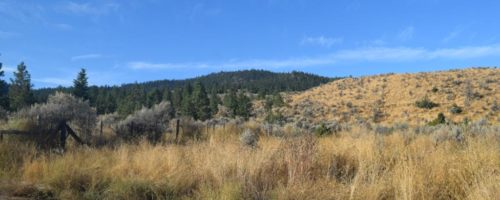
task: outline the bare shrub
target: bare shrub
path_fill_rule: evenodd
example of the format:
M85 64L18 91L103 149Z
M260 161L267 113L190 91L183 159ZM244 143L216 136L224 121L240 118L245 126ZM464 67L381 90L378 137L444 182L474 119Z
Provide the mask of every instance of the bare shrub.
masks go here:
M14 115L14 119L19 120L24 120L27 124L24 130L37 135L43 138L47 135L54 135L55 130L61 122L65 122L69 123L71 127L77 131L84 140L89 139L96 124L96 112L95 108L90 107L89 103L70 94L59 92L48 97L47 103L37 104L19 111Z
M170 119L169 113L173 110L169 102L162 102L159 104L155 105L151 108L143 108L129 116L125 119L121 121L115 126L115 130L118 136L128 141L136 140L143 137L147 138L150 142L157 142L161 138L161 134L168 128L168 123Z

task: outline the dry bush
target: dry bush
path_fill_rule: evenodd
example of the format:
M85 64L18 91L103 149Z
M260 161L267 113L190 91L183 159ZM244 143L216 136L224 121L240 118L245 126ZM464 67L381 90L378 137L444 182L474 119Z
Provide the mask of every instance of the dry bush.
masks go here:
M170 118L170 113L172 112L172 108L169 102L162 102L159 104L155 105L151 108L143 108L130 115L126 118L118 123L114 128L117 135L123 139L127 141L137 141L138 139L145 138L152 142L158 142L161 137L162 133L164 133L168 127L168 125Z
M9 123L16 124L17 122L20 126L17 127L13 126L12 129L18 129L28 132L35 137L30 137L30 139L35 139L39 144L43 145L54 146L49 143L54 143L57 138L55 133L57 128L61 122L67 122L79 135L83 140L89 140L96 125L96 110L90 106L88 102L66 93L58 92L57 93L48 97L47 103L35 104L28 108L23 109L15 113L13 117ZM47 138L49 140L43 140Z

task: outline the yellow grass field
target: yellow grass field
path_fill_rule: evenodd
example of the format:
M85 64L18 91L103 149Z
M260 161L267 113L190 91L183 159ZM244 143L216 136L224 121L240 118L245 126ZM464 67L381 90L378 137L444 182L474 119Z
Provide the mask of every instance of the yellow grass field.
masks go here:
M240 144L237 128L219 128L203 138L183 145L170 144L154 145L144 142L137 144L124 144L111 148L72 148L63 154L36 151L33 146L13 142L0 144L0 164L1 170L0 197L33 197L41 199L52 197L60 199L475 199L500 199L500 137L497 129L485 128L480 135L464 132L464 138L460 140L449 139L447 131L436 131L430 134L416 134L409 130L385 135L377 134L361 128L354 128L349 131L324 137L316 137L311 135L278 137L262 136L256 149ZM435 139L442 136L446 139Z

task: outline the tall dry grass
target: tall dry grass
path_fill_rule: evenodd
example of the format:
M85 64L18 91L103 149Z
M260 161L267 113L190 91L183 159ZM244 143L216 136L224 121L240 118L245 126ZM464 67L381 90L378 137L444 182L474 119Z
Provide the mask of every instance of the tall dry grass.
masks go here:
M415 135L409 131L382 135L359 129L354 129L347 133L318 138L313 136L284 137L282 138L262 136L256 148L251 148L240 144L238 134L234 132L237 128L226 127L213 131L204 140L192 141L182 145L169 144L161 145L152 145L146 142L135 145L123 144L113 148L103 148L99 149L81 148L72 149L64 154L46 153L31 156L23 155L26 159L15 163L19 181L42 185L52 192L55 197L62 199L277 199L500 199L500 137L494 131L487 131L481 135L465 134L465 139L461 140L446 139L436 142L434 134L425 134ZM0 145L2 153L9 151L7 146L5 142Z

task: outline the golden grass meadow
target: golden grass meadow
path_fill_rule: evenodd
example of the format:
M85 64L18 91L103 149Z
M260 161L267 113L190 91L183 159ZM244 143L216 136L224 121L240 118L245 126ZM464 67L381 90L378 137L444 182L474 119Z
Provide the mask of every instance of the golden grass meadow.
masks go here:
M46 199L56 198L61 199L500 199L500 136L497 129L485 128L478 130L463 127L463 138L457 140L446 127L427 133L416 133L411 130L397 130L390 134L377 134L364 128L354 127L348 132L322 137L305 134L300 136L288 133L281 137L262 135L254 148L240 144L237 126L228 126L205 133L198 139L182 144L165 143L154 145L144 141L134 144L119 144L113 147L93 148L75 147L62 154L51 152L40 153L34 146L23 143L1 143L0 148L1 177L11 177L10 182L3 182L1 188L12 196Z

